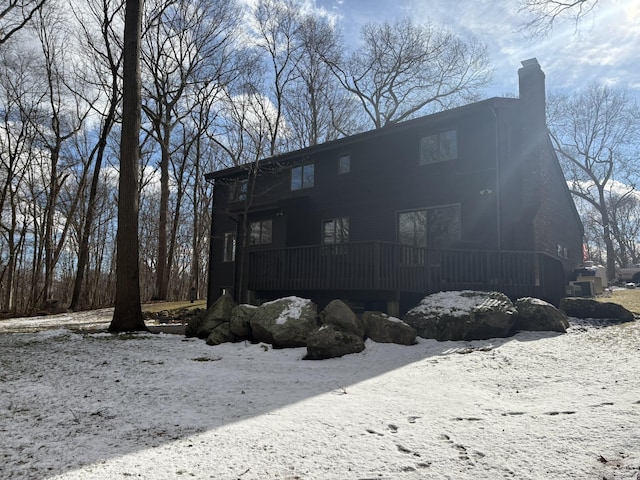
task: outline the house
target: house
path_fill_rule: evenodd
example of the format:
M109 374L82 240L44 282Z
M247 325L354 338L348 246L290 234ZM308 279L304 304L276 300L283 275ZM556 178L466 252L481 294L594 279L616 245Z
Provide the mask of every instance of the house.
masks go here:
M545 77L536 58L523 61L519 72L519 98L493 98L282 155L208 174L206 180L214 182L208 297L209 305L227 291L239 301L256 303L293 294L310 298L322 304L336 297L347 301L356 309L380 309L396 315L412 307L425 294L443 290L477 289L502 291L511 297L534 296L556 303L564 294L568 273L581 263L583 228L548 136L545 118Z

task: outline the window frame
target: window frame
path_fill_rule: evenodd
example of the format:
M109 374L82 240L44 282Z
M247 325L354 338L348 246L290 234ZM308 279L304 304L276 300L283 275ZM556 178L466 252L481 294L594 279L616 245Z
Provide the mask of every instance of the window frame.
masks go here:
M351 153L344 153L339 155L338 160L338 174L341 175L347 174L351 172Z
M396 212L396 228L397 242L402 245L410 246L420 248L434 249L447 248L435 246L430 241L433 232L430 231L430 211L432 215L438 209L452 208L453 207L457 209L458 225L458 233L456 241L462 240L462 207L460 203L451 203L418 208L416 209L404 210ZM403 243L401 236L401 226L400 219L402 214L414 214L420 212L424 212L424 231L420 232L424 240L424 246L417 244L415 241L411 243ZM417 232L415 225L413 231Z
M223 263L230 263L235 262L236 255L237 241L236 232L230 231L224 233L223 238Z
M249 237L249 241L248 242L249 246L268 245L273 243L273 219L269 218L265 218L259 220L251 221L249 224L249 229L248 233ZM253 227L257 225L258 226L257 233L257 239L258 240L254 241L254 234L256 231ZM265 228L268 223L269 229Z
M568 249L564 244L558 243L556 245L556 255L558 258L565 259L569 259L569 253Z
M307 163L305 164L292 167L290 171L290 187L291 191L297 191L311 188L315 186L315 163ZM300 174L296 174L299 170ZM299 186L296 185L299 181Z
M338 217L322 220L321 229L321 241L322 245L336 245L349 243L350 239L350 217L346 216ZM326 235L326 228L329 224L333 224L333 230L332 241L327 241L330 237Z
M449 129L427 135L421 137L419 145L419 163L421 166L457 160L459 158L458 139L458 133L457 129ZM453 135L453 142L449 137ZM431 142L431 146L426 144Z
M238 179L233 182L230 188L230 201L235 202L246 201L248 193L248 179Z

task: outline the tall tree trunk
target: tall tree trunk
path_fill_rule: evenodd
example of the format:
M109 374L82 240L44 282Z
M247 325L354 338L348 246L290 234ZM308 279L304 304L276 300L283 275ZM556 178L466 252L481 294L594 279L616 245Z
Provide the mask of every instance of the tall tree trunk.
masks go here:
M95 206L103 153L106 146L106 138L100 145L96 158L87 206L87 213L84 224L78 251L78 261L76 274L74 282L72 297L69 308L74 311L78 309L80 302L85 275L85 272L89 256L89 239L95 215Z
M603 236L606 252L606 271L608 280L611 281L616 278L615 267L615 251L611 229L609 211L606 203L604 185L599 185L598 188L599 203L601 207L600 211L602 222Z
M164 125L164 133L162 141L160 171L161 169L160 188L160 202L158 234L158 251L156 281L156 299L167 300L169 270L168 272L167 242L169 192L169 157L170 139L171 131L167 120ZM169 109L167 109L167 117L169 117Z
M141 0L126 0L124 37L123 102L122 128L120 150L120 164L118 210L118 221L116 271L116 293L114 315L108 330L113 332L148 330L143 320L140 302L138 214L139 208L138 183L139 143L139 135L141 123L141 77L140 68Z
M54 221L54 210L59 190L58 188L57 167L59 154L54 148L51 152L51 172L49 177L50 185L50 190L48 195L45 218L44 235L43 244L44 242L44 284L41 293L40 301L46 301L50 299L51 292L53 285L53 271L54 267L53 263L54 239L53 241Z
M195 294L196 298L200 298L200 284L199 280L200 272L199 232L199 220L198 189L200 178L200 169L201 141L199 137L196 141L196 146L194 172L193 187L193 197L192 202L193 206L192 225L192 251L191 274L191 288L195 288Z

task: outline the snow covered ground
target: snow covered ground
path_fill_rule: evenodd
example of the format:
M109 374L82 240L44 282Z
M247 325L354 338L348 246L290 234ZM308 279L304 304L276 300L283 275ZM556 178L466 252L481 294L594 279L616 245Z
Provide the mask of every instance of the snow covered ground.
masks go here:
M0 391L0 479L179 479L424 479L640 479L640 322L614 326L574 320L568 334L522 333L508 339L471 342L438 342L425 339L410 347L369 342L363 353L325 361L302 361L306 349L274 350L267 346L242 343L210 347L202 341L164 334L122 335L72 333L69 329L28 331L62 323L98 326L109 320L108 310L90 314L0 322ZM16 328L16 321L27 333L5 333Z

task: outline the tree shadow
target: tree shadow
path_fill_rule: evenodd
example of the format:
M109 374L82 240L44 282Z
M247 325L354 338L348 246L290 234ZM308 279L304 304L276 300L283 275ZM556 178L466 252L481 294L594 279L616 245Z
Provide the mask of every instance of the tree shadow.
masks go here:
M9 449L1 448L3 478L46 478L181 440L237 422L259 416L324 394L348 395L352 386L414 363L456 354L481 355L512 341L533 341L561 334L551 332L526 332L507 338L461 342L440 342L422 339L413 347L369 342L363 353L322 361L303 361L305 348L275 350L264 344L238 343L209 347L201 340L172 335L136 334L124 335L73 333L67 330L55 330L38 334L0 334L0 354L3 366L0 372L0 406L7 414L0 419L0 432L12 441Z

